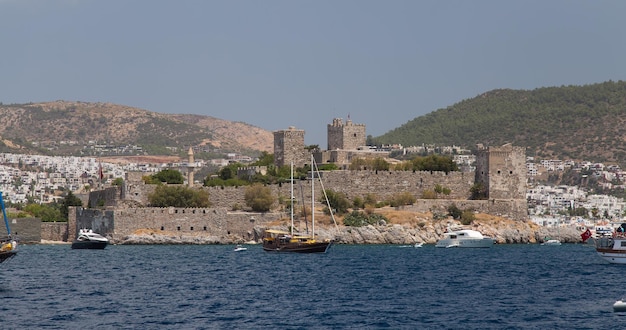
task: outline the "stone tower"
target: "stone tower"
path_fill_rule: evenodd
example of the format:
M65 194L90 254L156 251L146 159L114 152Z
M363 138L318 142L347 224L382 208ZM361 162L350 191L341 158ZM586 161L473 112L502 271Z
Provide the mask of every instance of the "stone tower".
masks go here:
M188 151L188 168L187 166L188 186L192 187L194 183L194 177L193 173L195 160L194 159L194 155L192 147L190 147Z
M510 144L506 144L500 147L484 147L479 144L476 160L475 182L483 184L487 189L487 195L489 199L526 199L526 160L524 147L515 147Z
M305 148L304 139L305 131L290 126L288 130L284 130L274 131L274 165L278 167L288 165L292 162L297 166L302 166L306 163L309 163L308 154Z
M359 147L366 145L365 124L353 124L349 117L344 125L341 118L334 118L332 124L328 124L327 128L328 150L355 150Z

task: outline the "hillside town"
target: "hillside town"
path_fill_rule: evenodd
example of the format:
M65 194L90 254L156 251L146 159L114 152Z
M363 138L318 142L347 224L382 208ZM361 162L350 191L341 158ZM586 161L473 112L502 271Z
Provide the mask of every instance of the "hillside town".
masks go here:
M188 162L154 164L142 163L119 164L102 161L94 157L61 157L4 153L0 153L0 187L6 201L14 204L32 201L38 203L49 203L57 201L62 198L60 191L71 191L77 194L85 193L108 186L117 178L125 179L127 172L142 172L148 175L167 169L177 169L184 173L187 168L192 167L197 169L209 166L224 166L234 162L247 163L255 161L249 157L235 154L227 154L225 158L208 160L194 160L193 165ZM539 225L548 227L563 226L585 226L593 228L614 227L621 223L626 209L626 204L623 199L608 195L591 194L586 187L561 185L555 186L536 183L544 181L539 178L568 170L583 171L596 178L601 178L600 182L608 189L613 188L624 178L625 174L618 166L598 163L557 160L543 160L537 161L532 157L527 157L526 165L527 173L527 198L529 219ZM451 155L461 171L470 172L474 170L475 156L455 146L438 148L422 146L412 147L393 146L388 148L402 154L413 153L443 152ZM569 216L567 210L582 208L590 211L587 216ZM202 184L196 180L193 184Z

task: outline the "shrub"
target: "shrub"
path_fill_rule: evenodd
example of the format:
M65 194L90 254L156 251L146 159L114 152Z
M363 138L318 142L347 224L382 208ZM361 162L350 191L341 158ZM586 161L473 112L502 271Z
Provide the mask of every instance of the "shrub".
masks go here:
M470 193L471 193L470 199L475 200L483 200L487 199L488 196L487 189L482 183L478 182L473 185L470 189Z
M437 197L437 193L431 190L423 190L421 198L424 199L436 199Z
M407 205L411 205L415 203L416 199L411 193L407 192L403 192L401 193L397 193L393 195L389 201L389 205L393 207L395 207Z
M388 221L388 219L382 215L378 214L367 214L361 211L354 211L343 218L344 225L354 227L359 227L367 225L372 225L380 223L382 221Z
M359 197L358 196L353 199L353 207L359 209L359 208L361 209L365 207L363 200Z
M257 183L250 186L246 189L244 196L247 206L251 207L253 211L260 212L265 212L269 211L274 201L270 188Z
M448 206L447 210L449 215L453 217L453 219L460 219L463 211L458 208L455 204L452 204Z
M475 215L473 211L474 210L464 210L461 215L461 220L460 220L463 225L468 225L472 223L475 219Z
M328 199L328 203L333 209L336 214L345 214L349 208L350 204L347 198L344 193L336 192L330 189L326 189L325 192ZM323 196L322 198L321 196L322 202L326 202Z

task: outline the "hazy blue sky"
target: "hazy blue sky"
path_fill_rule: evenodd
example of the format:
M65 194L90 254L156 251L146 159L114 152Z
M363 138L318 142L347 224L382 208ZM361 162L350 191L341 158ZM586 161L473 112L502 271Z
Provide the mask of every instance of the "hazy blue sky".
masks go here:
M285 129L291 126L306 130L305 143L327 147L326 126L336 117L367 125L367 135L378 136L419 116L497 88L528 89L551 86L592 84L610 80L626 80L626 1L526 0L520 1L488 0L399 0L229 1L91 0L0 0L0 101L6 104L61 100L116 103L162 113L196 113L233 121L241 121L269 130Z

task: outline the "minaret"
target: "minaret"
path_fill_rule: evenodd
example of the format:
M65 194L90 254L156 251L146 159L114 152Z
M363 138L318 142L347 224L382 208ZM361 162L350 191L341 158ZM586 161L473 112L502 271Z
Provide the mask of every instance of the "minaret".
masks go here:
M192 187L194 183L193 171L194 165L194 154L191 145L188 151L188 168L187 166L188 174L187 172L188 180L188 187Z

